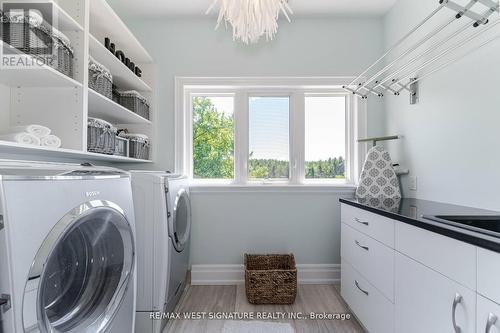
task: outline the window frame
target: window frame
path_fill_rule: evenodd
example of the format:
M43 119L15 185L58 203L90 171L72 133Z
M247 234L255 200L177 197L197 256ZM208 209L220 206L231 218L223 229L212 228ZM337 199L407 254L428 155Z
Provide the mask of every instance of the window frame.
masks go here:
M186 95L186 104L187 108L185 112L191 121L187 121L185 140L186 144L186 150L185 154L188 161L186 164L186 169L180 173L188 175L191 181L193 182L209 184L219 184L232 183L236 177L237 170L236 165L236 111L236 95L233 90L225 89L221 90L221 92L214 92L214 90L197 89L195 90L189 90ZM231 179L208 179L194 178L193 141L193 97L233 97L233 115L235 119L235 125L233 129L235 141L234 147L234 158L235 162L234 167L234 174L235 178Z
M345 179L327 179L323 178L309 179L306 178L305 165L306 162L305 157L305 142L306 144L305 135L305 115L307 111L304 105L303 134L303 138L302 142L303 146L303 158L298 162L302 167L301 173L299 176L303 179L305 184L322 184L326 183L337 184L354 183L352 180L352 175L356 172L352 168L354 164L350 162L353 158L352 153L352 145L355 144L356 138L352 137L353 132L351 128L352 116L353 111L350 104L351 94L343 92L306 92L304 95L304 102L306 97L337 97L341 96L345 98L345 139L346 147L345 151L346 175Z
M292 173L293 147L292 141L293 135L292 124L293 104L292 100L293 98L293 94L289 89L282 90L280 89L276 90L272 89L264 91L261 89L250 89L245 92L247 92L245 101L247 110L247 122L242 126L245 126L247 130L246 136L249 140L246 144L246 155L242 155L241 159L247 159L243 161L246 167L246 177L242 180L249 184L278 184L283 185L291 183L293 172ZM289 125L289 135L288 139L289 143L289 175L288 179L253 179L249 177L249 169L248 171L249 163L250 125L250 119L249 121L250 111L249 107L250 105L250 98L254 97L264 97L289 98L289 115L288 119Z
M287 188L292 186L297 187L325 186L342 187L355 185L366 150L366 145L357 144L356 139L366 136L366 101L358 99L342 90L341 86L349 82L352 78L347 77L311 78L307 77L299 78L208 78L176 77L175 120L175 172L188 175L194 185L239 187L244 186L254 187L266 186ZM235 168L234 179L193 179L193 148L192 135L193 129L192 96L200 96L217 97L234 96L235 142L234 153ZM345 96L346 100L346 179L305 179L305 96ZM250 180L248 176L249 142L249 97L267 97L290 97L289 132L290 166L290 178L286 180Z

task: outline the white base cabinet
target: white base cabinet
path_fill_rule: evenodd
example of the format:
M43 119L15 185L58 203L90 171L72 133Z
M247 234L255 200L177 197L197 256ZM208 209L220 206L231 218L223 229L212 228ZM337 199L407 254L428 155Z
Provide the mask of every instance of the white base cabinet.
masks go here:
M500 333L500 253L490 251L398 221L389 219L342 203L342 287L341 294L355 315L370 333Z
M395 270L395 331L409 333L428 333L432 332L441 333L474 333L476 324L476 293L433 270L401 254L396 253Z

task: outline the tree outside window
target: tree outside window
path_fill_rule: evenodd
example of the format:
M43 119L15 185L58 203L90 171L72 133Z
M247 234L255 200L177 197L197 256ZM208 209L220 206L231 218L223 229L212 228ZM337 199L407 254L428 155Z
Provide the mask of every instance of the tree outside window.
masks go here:
M193 176L197 179L234 179L234 105L233 97L197 97L192 98L193 112Z

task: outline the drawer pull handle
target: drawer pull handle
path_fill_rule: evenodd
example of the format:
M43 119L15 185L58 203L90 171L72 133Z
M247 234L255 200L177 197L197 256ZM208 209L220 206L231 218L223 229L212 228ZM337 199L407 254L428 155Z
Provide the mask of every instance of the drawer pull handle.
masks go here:
M485 333L490 333L491 328L497 323L498 319L498 317L492 313L490 313L488 317L488 321L487 322Z
M355 284L358 289L367 296L369 296L369 292L364 290L360 287L359 283L356 279L355 281Z
M355 218L355 221L366 226L369 226L369 222L363 221L358 218Z
M369 247L365 246L362 246L359 241L356 240L355 243L357 246L367 251L369 251Z
M461 333L462 332L460 327L457 325L456 320L456 310L458 305L463 302L463 297L459 294L457 293L454 298L453 304L452 307L452 322L454 330L454 332L459 333Z

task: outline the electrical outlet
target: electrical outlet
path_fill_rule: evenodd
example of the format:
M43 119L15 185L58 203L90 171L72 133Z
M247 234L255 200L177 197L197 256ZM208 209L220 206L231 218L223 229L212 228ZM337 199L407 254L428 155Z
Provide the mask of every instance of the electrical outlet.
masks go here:
M409 179L409 190L416 191L417 191L417 177L415 176L410 176Z
M418 217L418 207L414 206L410 206L409 208L410 216L415 219L419 218Z

